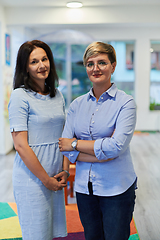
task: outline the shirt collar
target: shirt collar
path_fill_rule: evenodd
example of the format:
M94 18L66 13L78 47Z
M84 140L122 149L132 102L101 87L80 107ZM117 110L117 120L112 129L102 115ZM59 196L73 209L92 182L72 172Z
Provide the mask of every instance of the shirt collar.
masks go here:
M116 94L118 89L117 88L115 84L113 83L109 89L102 94L103 95L107 94L111 97L115 97ZM94 94L93 93L93 88L91 88L88 94L88 96L87 100L89 100L91 98L95 98Z

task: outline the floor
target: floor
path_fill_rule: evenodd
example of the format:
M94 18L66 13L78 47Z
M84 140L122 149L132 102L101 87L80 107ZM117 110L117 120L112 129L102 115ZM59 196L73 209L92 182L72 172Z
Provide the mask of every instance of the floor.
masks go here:
M9 154L5 155L0 155L0 202L14 202L13 190L12 185L12 172L13 164L15 153L15 151L11 151Z
M134 217L139 234L141 240L160 240L160 133L156 133L150 134L142 133L144 134L136 134L133 138L131 144L131 152L133 159L134 166L138 177L138 184L137 197L134 215Z
M135 209L134 213L134 217L140 238L142 240L160 240L160 133L150 133L152 134L144 133L136 133L133 137L130 148L133 159L133 163L138 177L138 189L136 192L137 197ZM12 171L13 163L15 152L11 151L7 156L0 155L0 202L14 202L14 197L12 191ZM75 198L68 198L69 203L75 203Z

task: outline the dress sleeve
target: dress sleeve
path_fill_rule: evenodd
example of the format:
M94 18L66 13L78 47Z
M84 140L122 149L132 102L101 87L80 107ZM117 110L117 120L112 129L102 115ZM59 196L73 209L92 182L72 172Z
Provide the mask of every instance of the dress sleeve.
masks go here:
M60 92L57 88L57 90L61 96L63 104L63 111L66 117L65 105L65 101L62 93L61 94L61 90Z
M63 138L72 138L76 137L75 134L74 129L75 113L74 108L75 102L73 102L70 106L68 111L65 125L62 135ZM66 156L69 160L70 162L74 163L76 160L79 154L79 151L63 151L62 154Z
M26 94L24 90L22 89L17 89L12 92L10 100L8 107L9 114L10 130L11 132L16 131L28 131L28 120L29 106L28 102L26 98Z
M132 137L135 129L136 119L136 107L135 103L133 99L130 99L122 106L119 112L116 122L115 127L115 131L112 137L108 137L95 140L94 147L95 156L100 160L104 160L110 158L115 158L121 155L128 147Z

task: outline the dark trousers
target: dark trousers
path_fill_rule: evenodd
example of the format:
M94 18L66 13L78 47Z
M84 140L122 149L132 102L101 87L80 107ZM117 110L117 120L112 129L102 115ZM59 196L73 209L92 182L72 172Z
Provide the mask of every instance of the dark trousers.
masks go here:
M130 222L131 222L134 209L136 195L135 197L135 183L124 193L116 196L106 197L93 195L92 187L92 183L89 183L88 187L89 187L90 194L89 195L76 192L77 203L79 211L80 218L83 226L86 240L128 240L130 233Z

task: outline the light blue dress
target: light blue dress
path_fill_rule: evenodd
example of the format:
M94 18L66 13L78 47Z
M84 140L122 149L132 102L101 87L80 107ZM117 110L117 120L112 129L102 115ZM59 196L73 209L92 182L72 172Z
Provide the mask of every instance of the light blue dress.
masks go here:
M62 94L57 90L56 96L52 98L48 95L43 95L33 92L28 91L22 88L18 88L12 92L8 108L9 112L10 128L11 132L16 131L28 131L28 141L29 145L32 149L49 176L53 176L58 173L61 172L62 168L63 157L59 150L58 144L58 140L61 136L65 118L64 100ZM13 184L15 200L17 205L19 219L22 231L23 240L50 240L56 237L62 237L67 236L65 211L64 192L63 190L55 192L47 189L42 183L26 166L20 157L18 153L16 153L13 170Z

